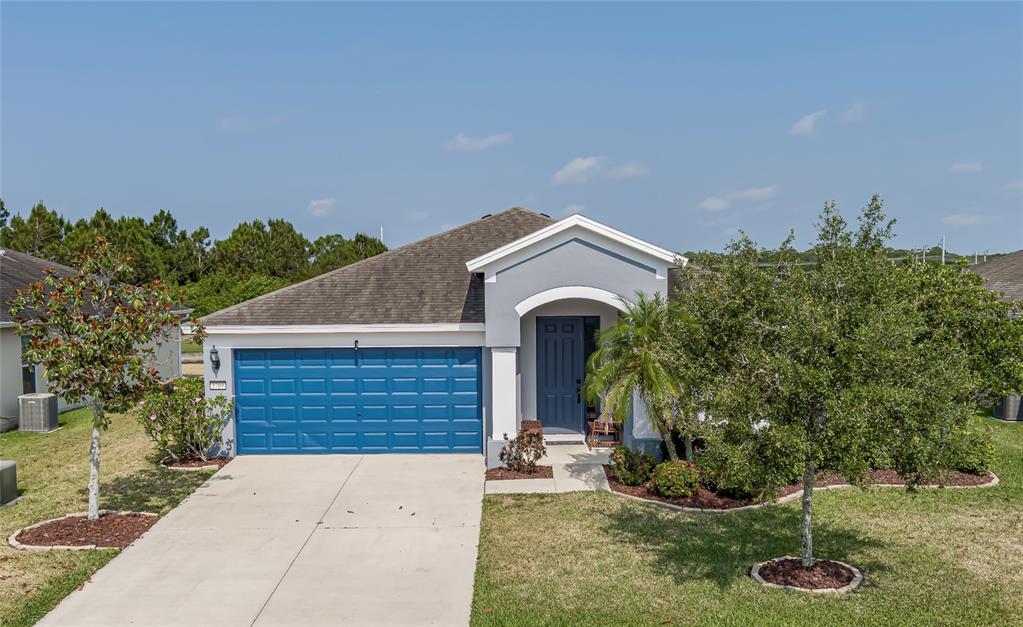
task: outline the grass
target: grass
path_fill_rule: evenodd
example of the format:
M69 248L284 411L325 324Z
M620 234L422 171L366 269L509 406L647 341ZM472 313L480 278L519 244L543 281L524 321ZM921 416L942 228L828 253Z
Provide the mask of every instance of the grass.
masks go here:
M799 552L799 503L729 514L693 515L675 513L605 493L577 493L562 495L489 495L485 497L472 615L473 625L752 625L862 625L885 624L926 625L1023 625L1023 426L989 421L999 450L995 470L1003 482L995 488L921 490L916 492L887 488L826 491L815 494L815 555L849 562L865 572L865 585L853 595L837 598L765 589L747 576L753 562Z
M188 340L183 340L181 343L181 353L202 353L202 344L194 341Z
M3 540L0 550L0 626L32 625L69 593L79 586L117 554L117 550L28 552L15 550L6 543L6 537L21 527L72 512L85 510L87 505L88 457L91 409L86 408L62 414L60 420L63 428L50 434L11 432L0 434L0 458L16 460L21 498L17 503L0 508L0 530ZM152 458L152 446L133 416L117 414L108 430L102 434L100 507L166 513L210 476L212 472L178 472L157 467Z

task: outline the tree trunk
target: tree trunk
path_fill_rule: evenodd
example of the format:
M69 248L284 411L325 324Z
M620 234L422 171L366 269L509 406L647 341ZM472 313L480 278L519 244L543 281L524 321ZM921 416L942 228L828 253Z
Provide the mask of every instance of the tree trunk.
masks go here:
M685 458L687 462L692 463L694 462L693 439L691 435L687 434L684 437L685 454Z
M99 483L100 449L100 436L101 408L98 403L94 403L93 407L94 417L91 441L90 454L90 475L88 489L88 520L97 520L99 517Z
M801 552L802 564L804 568L808 568L813 564L812 545L812 529L811 524L813 488L815 469L815 463L811 460L806 461L803 477L803 484L801 530Z

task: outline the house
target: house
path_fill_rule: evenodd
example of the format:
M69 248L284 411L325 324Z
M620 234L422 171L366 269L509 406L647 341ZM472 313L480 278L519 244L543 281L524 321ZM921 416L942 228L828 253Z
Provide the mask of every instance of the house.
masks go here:
M15 325L10 310L10 301L16 296L16 292L45 277L44 269L52 268L57 276L68 276L76 273L74 268L11 250L0 250L0 432L17 424L19 411L18 396L27 393L47 391L48 386L41 367L25 363L22 357L24 339L15 332ZM180 352L180 329L173 329L170 340L155 344L155 366L163 380L179 377L181 373ZM73 407L60 398L58 405L60 412ZM180 309L178 313L187 313L187 309Z
M986 286L991 290L999 293L1002 300L1023 300L1023 249L969 267L969 269L984 278Z
M1001 300L1023 300L1023 249L971 266L969 269L984 278L987 288L998 293ZM1011 421L1023 421L1023 405L1020 401L1020 394L1014 394L1003 398L1001 402L995 408L994 415L998 418Z
M494 465L505 435L514 436L522 419L540 419L547 440L579 440L596 408L587 406L580 393L587 358L594 348L594 333L614 324L626 301L638 291L668 295L670 273L686 261L674 253L578 214L559 220L515 207L209 315L201 320L209 334L204 346L204 371L208 393L234 397L237 417L224 430L230 454L317 453L484 453ZM659 440L637 402L625 428L625 443L655 450Z

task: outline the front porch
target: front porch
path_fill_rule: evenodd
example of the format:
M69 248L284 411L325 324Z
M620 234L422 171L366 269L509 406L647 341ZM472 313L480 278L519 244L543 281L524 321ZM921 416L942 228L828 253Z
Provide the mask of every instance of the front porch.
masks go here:
M548 479L520 479L493 481L485 481L485 494L532 493L561 493L581 491L610 491L603 465L609 463L609 449L590 448L583 444L565 444L547 443L547 453L537 464L552 466L553 477Z

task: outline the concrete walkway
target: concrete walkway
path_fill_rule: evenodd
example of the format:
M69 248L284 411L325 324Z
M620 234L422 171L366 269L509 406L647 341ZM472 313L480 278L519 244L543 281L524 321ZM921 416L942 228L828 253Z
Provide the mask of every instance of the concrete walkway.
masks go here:
M236 458L136 542L99 571L82 590L74 592L41 621L40 625L463 625L468 623L478 542L484 465L481 456L459 455L372 456L253 456Z
M485 493L490 494L531 493L558 493L578 491L610 491L603 467L608 461L609 450L605 448L590 449L584 444L549 444L546 445L547 455L537 463L552 466L553 479L525 479L485 481Z

